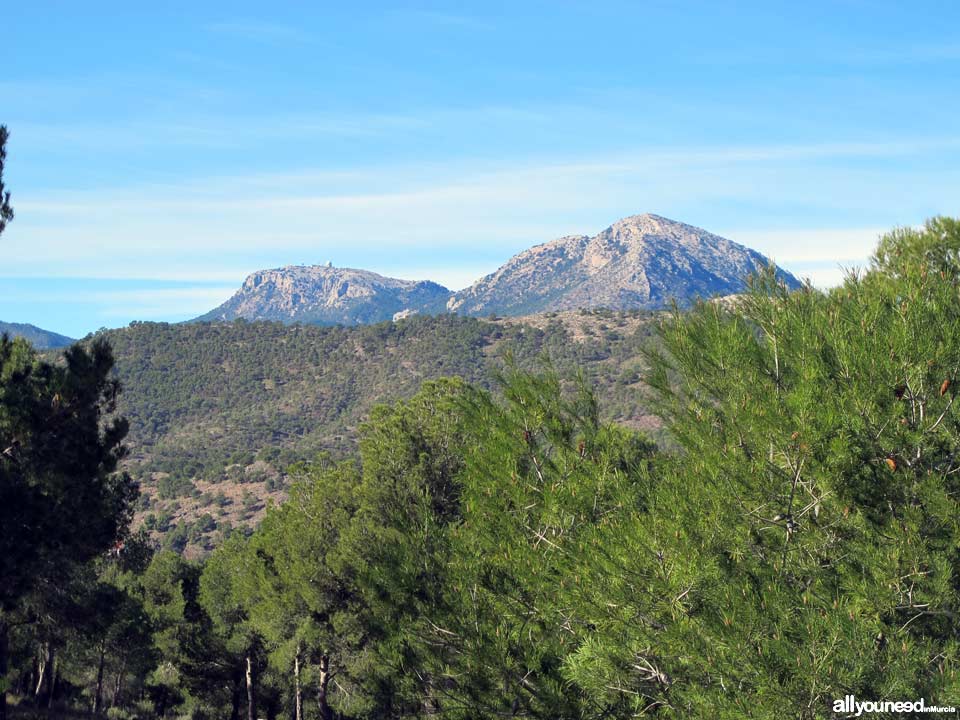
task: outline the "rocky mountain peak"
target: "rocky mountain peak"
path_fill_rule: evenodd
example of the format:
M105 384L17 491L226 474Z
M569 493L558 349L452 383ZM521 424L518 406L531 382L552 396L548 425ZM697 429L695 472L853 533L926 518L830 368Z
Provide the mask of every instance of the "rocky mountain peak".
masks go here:
M198 320L229 320L239 317L289 322L354 324L404 318L416 313L434 314L446 311L472 315L523 315L540 312L602 307L613 309L653 309L665 307L674 299L684 306L695 299L736 294L745 290L745 278L771 264L769 260L755 251L694 226L649 213L622 218L594 236L570 235L532 247L510 258L502 267L456 294L433 282L390 279L369 271L324 265L284 267L250 274L234 297ZM779 269L779 277L792 288L801 285L792 275Z
M429 281L415 281L389 278L367 270L335 267L328 265L290 266L254 272L247 277L240 289L229 301L196 320L205 321L230 320L241 317L248 319L329 324L350 324L376 322L392 319L396 314L409 310L415 312L440 312L451 293L439 284Z
M448 304L448 309L469 314L524 314L549 310L567 310L602 306L614 309L651 309L666 306L673 298L686 305L695 298L738 293L745 288L744 278L768 265L770 261L753 250L701 229L654 214L640 214L621 219L593 237L571 236L549 242L518 254L497 271L455 295ZM793 288L800 284L791 274L779 271L781 278Z

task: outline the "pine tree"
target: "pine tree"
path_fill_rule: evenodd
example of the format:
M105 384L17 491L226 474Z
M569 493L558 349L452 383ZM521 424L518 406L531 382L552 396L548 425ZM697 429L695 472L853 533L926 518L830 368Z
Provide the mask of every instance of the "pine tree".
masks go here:
M243 581L248 561L248 547L246 539L241 534L234 534L206 560L200 579L199 602L212 622L212 630L222 641L223 646L235 667L235 675L243 678L247 720L256 720L260 676L264 668L263 647L262 639L250 617L248 609L249 601Z
M594 636L567 660L568 677L601 699L619 695L641 710L679 717L781 717L786 707L798 718L826 717L832 700L851 694L864 698L958 698L957 510L960 422L951 391L960 366L960 307L957 303L959 234L956 222L938 218L921 231L897 231L884 238L867 274L851 274L842 286L823 294L809 287L789 294L769 276L757 280L751 293L729 307L712 301L668 320L663 327L664 353L654 358L653 384L670 431L683 450L673 461L661 465L647 507L606 546L613 562L597 568L588 581L597 593Z
M115 471L125 451L122 441L128 429L124 419L112 417L120 385L110 377L113 360L110 347L98 341L88 350L76 345L65 352L63 366L38 361L32 349L22 340L11 341L4 336L0 338L0 578L0 718L5 710L7 674L7 635L10 624L31 622L28 598L40 596L46 603L59 594L74 569L106 551L124 532L131 516L137 489L127 475Z
M155 554L141 580L144 607L152 627L153 645L162 659L147 679L147 691L153 702L156 715L162 718L167 711L181 705L190 713L202 714L215 709L219 714L229 707L231 720L239 720L245 701L244 655L237 652L236 637L226 634L229 628L221 617L215 624L201 602L201 580L203 568L170 551ZM225 616L235 609L227 604L223 609Z
M449 580L447 570L451 561L450 532L461 521L460 482L466 448L472 442L464 410L477 391L456 378L425 383L417 394L409 400L377 408L361 430L360 450L361 478L356 491L356 509L332 559L342 577L350 577L358 601L355 607L365 653L357 654L350 671L365 694L369 716L388 718L419 717L440 712L442 687L429 661L435 652L436 621L448 610Z
M447 650L438 657L448 697L446 718L488 718L504 716L540 718L605 717L615 709L607 702L596 702L563 675L564 660L591 630L582 618L580 586L584 563L591 561L597 534L634 508L643 490L644 467L655 447L637 434L599 423L596 400L582 380L569 392L564 391L557 375L549 370L536 375L511 371L502 379L503 403L489 396L478 396L470 409L468 422L478 436L468 449L463 474L462 522L454 532L454 555L450 593L456 604L436 632L435 643Z
M14 211L10 203L10 193L5 187L3 177L7 152L6 146L9 135L8 128L4 125L0 125L0 234L1 236L8 223L14 219Z
M287 503L268 510L267 516L241 552L230 553L236 569L230 580L241 593L245 616L264 640L273 667L287 678L294 714L302 716L304 696L314 694L321 717L414 717L437 709L437 689L427 669L432 618L442 611L446 589L444 569L449 560L448 526L459 519L458 473L462 464L464 437L462 402L473 391L459 380L428 382L412 400L376 408L361 430L360 463L331 464L327 458L294 469L295 482ZM210 586L227 587L222 571ZM216 553L205 573L223 562ZM230 606L222 600L211 605Z

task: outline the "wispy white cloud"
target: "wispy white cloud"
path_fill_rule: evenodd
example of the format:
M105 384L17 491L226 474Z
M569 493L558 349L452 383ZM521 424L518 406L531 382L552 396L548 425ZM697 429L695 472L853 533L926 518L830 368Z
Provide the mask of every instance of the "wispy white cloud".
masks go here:
M807 264L821 262L828 258L832 263L864 264L876 246L878 238L888 229L878 228L854 228L844 229L822 228L804 229L772 229L763 231L753 230L739 231L734 229L724 232L731 238L768 256L785 265L803 266Z
M236 291L237 286L216 288L202 287L106 291L91 293L84 300L100 307L99 314L106 318L127 318L132 317L147 319L182 316L195 316L215 307L228 299Z
M381 114L358 117L330 114L313 114L301 116L292 115L265 119L261 122L221 117L182 117L159 120L137 119L122 123L49 124L37 123L17 123L16 133L24 143L36 147L102 150L114 153L126 150L182 147L218 150L247 148L256 143L282 140L331 138L369 138L419 127L424 120L411 116Z
M464 286L525 247L569 233L593 234L623 215L652 211L696 224L762 251L790 269L822 271L825 264L865 262L883 227L829 225L821 216L874 217L877 209L897 208L896 222L919 222L932 206L942 213L957 210L949 168L911 177L913 204L903 195L903 171L876 166L873 159L937 148L948 154L960 146L960 140L948 137L873 143L852 142L635 150L627 153L546 163L453 162L443 165L388 166L346 171L312 170L197 179L176 183L20 195L17 220L5 234L5 274L27 276L42 268L45 275L143 277L146 268L156 278L213 278L236 283L254 269L303 262L333 262L406 277L417 268L447 268L445 276L431 277L451 287ZM857 158L872 160L860 168ZM796 219L819 215L818 221Z
M261 173L187 180L174 184L154 184L131 188L101 188L85 191L59 191L20 199L20 207L28 211L56 214L86 214L97 208L115 212L169 209L223 211L247 208L268 209L350 207L358 209L436 199L477 198L503 187L512 195L519 185L536 194L545 188L535 183L589 182L597 178L618 181L652 173L664 173L670 179L684 172L732 172L751 166L761 172L766 165L788 180L792 167L780 164L791 161L818 160L878 159L936 151L951 152L960 149L960 137L948 137L880 142L852 142L712 147L635 149L621 154L554 162L500 163L481 160L431 164L374 167L349 170L301 170L285 173Z
M409 280L421 280L428 279L438 283L451 290L456 291L468 287L485 275L493 272L501 265L503 261L492 261L486 264L476 262L469 267L447 266L420 266L408 268L384 268L382 273Z
M127 290L110 290L93 292L88 295L90 299L100 302L153 302L162 301L166 303L191 303L198 300L208 302L218 299L222 302L236 290L236 286L225 286L221 287L189 287L167 288L151 288Z
M837 267L811 269L804 272L794 272L795 275L805 280L809 279L813 286L822 289L827 289L841 285L848 273L847 266L835 266Z
M438 106L387 112L319 112L242 114L197 111L184 115L181 107L175 116L158 118L155 112L143 117L127 117L121 122L42 123L18 122L16 130L23 143L34 146L102 149L112 152L125 149L177 146L216 149L250 147L250 143L309 141L315 143L326 138L394 140L419 133L427 137L454 133L489 132L490 127L524 135L555 127L557 117L584 127L624 129L624 115L609 108L639 102L636 98L624 100L614 97L601 103L555 103L548 105L486 104L457 107ZM960 149L960 138L952 134L939 137L869 141L749 145L720 147L666 148L659 147L636 150L650 160L682 162L765 161L807 158L894 157L947 148ZM187 93L192 97L205 91L200 86L176 87L177 96ZM28 92L22 83L10 86L14 94ZM54 95L64 92L58 85L49 89Z
M194 308L197 303L222 302L237 290L237 286L232 284L219 286L204 285L173 287L156 287L156 280L144 280L144 286L139 288L125 289L112 288L110 281L106 280L100 289L86 287L82 294L83 302L101 304L151 304L162 303L174 308ZM42 300L46 302L69 302L77 300L78 286L74 283L68 283L58 288L53 278L48 277L37 279L45 281L34 290L25 290L23 281L13 292L0 287L0 302L9 301L15 291L17 300ZM95 285L98 278L79 276L88 285Z

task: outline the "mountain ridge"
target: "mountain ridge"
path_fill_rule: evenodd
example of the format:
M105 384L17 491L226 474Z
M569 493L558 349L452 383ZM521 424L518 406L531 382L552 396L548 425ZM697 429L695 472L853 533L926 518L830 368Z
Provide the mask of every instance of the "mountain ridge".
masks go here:
M287 266L251 273L235 295L218 307L199 317L195 321L227 321L242 317L249 320L277 320L288 323L301 322L316 324L369 324L393 319L396 314L413 309L418 312L441 311L452 293L445 287L431 281L412 281L386 277L372 271L352 268L339 268L329 264L321 266Z
M759 252L694 226L650 213L625 217L595 235L570 235L533 246L511 257L500 268L457 293L429 280L413 281L386 277L367 270L326 266L289 266L251 273L236 294L218 308L198 317L195 321L227 321L239 318L322 324L367 324L419 314L457 313L472 316L495 314L514 316L536 313L604 307L616 310L654 310L666 307L675 299L682 307L700 298L731 295L745 290L745 277L774 264ZM777 275L790 289L802 286L791 273L778 268Z
M73 338L26 323L14 323L0 321L0 334L6 334L12 337L22 337L39 350L48 350L66 347L76 342Z

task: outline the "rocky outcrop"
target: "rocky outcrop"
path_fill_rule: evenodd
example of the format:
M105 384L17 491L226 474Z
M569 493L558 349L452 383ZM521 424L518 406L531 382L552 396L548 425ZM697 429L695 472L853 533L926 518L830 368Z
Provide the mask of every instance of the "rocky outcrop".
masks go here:
M627 217L593 237L568 236L529 249L513 257L501 268L454 295L446 306L449 311L472 315L498 314L507 315L601 307L616 309L653 309L665 307L674 299L684 306L696 299L742 292L745 288L745 278L770 264L769 260L755 251L704 230L652 214ZM793 289L801 285L796 278L783 270L777 270L779 278Z
M410 281L384 277L369 271L328 266L292 266L255 272L248 276L239 291L224 304L197 319L201 321L225 321L240 318L251 320L276 320L288 323L343 324L373 323L393 319L396 314L420 312L434 314L442 312L451 294L446 288L429 281Z

